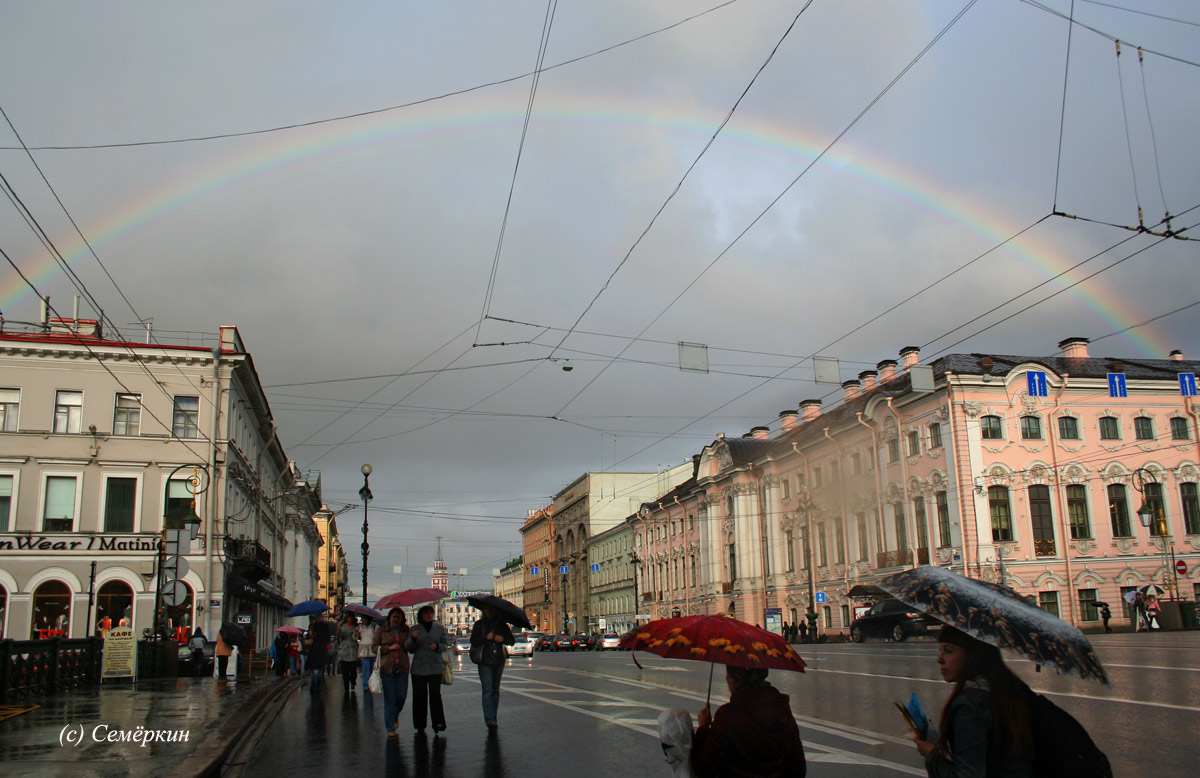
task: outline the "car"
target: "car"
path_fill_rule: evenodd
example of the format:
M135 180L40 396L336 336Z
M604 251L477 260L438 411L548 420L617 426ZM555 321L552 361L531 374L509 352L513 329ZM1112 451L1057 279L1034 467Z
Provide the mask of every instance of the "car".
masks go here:
M523 633L515 636L515 641L513 645L508 648L510 656L532 656L534 648L534 643L528 639L528 635Z
M471 640L469 636L464 637L458 637L455 641L455 650L458 655L469 654L471 647Z
M592 636L580 633L572 637L573 650L589 650L592 645Z
M594 646L595 650L615 650L619 648L620 638L616 633L606 633L599 636Z
M540 651L544 651L555 650L555 643L557 635L548 632L540 637L535 644L535 650Z
M567 634L559 634L555 636L553 648L556 651L575 650L577 644L575 637Z
M523 635L535 648L539 640L543 637L545 633L538 631L523 631L525 632L514 633L514 637L519 641Z
M899 642L903 641L909 637L928 634L930 630L939 625L938 621L895 599L886 599L877 603L865 614L852 622L850 629L851 639L856 643L872 637L879 637Z

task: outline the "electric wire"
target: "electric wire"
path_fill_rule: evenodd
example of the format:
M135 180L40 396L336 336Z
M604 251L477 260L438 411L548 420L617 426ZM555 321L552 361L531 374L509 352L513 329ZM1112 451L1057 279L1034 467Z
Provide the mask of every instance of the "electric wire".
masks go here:
M1122 334L1136 328L1142 327L1162 319L1191 308L1200 305L1200 300L1199 300L1158 315L1139 323L1131 325L1120 330L1096 337L1091 339L1092 343Z
M1074 18L1074 0L1072 0L1070 18L1068 22L1068 33L1065 60L1059 128L1058 149L1052 211L1057 212L1058 195L1062 164L1062 157L1065 129L1065 116L1068 91L1070 58L1072 47L1072 37L1074 25L1070 23Z
M1129 159L1134 197L1137 208L1139 225L1143 225L1143 210L1140 197L1129 123L1127 103L1120 64L1121 46L1119 41L1115 43L1116 57L1116 68L1122 109L1122 113L1127 144L1127 150Z
M1168 204L1163 183L1156 132L1149 101L1148 88L1146 78L1144 56L1142 51L1139 47L1138 52L1139 72L1141 76L1142 90L1146 112L1147 121L1150 133L1157 181L1164 208L1164 219L1169 229L1171 220L1170 208Z
M1078 26L1112 42L1116 42L1121 39L1111 34L1067 16L1061 12L1042 3L1037 0L1019 0L1022 2L1044 12L1067 21L1073 26ZM1200 67L1200 63L1143 46L1143 50L1147 53L1194 67ZM1135 45L1128 41L1124 41L1128 44Z
M1116 10L1172 22L1185 25L1200 27L1200 22L1193 22L1163 15L1103 2L1096 0L1080 0L1083 2L1093 5L1105 7Z

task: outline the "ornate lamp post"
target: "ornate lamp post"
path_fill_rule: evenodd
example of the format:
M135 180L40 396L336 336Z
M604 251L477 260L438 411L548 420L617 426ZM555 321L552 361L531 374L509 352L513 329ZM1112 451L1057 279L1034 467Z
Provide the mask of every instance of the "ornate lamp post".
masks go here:
M808 612L804 615L809 625L808 634L812 642L816 643L818 616L815 609L815 582L814 549L812 530L812 519L811 515L813 504L806 486L801 488L798 498L798 508L804 514L806 526L805 546L807 552L805 562L807 566L808 578L809 599Z
M363 591L362 604L367 607L368 601L367 585L368 581L368 558L369 554L368 531L368 513L369 503L373 496L369 487L369 477L373 471L371 464L362 464L361 469L364 479L364 484L358 493L363 502L364 512L364 519L362 528L363 540L361 547L363 567L362 577Z
M1134 487L1142 496L1142 505L1138 508L1137 513L1143 527L1149 528L1153 526L1155 531L1150 534L1159 536L1163 562L1163 581L1173 600L1178 600L1177 583L1174 568L1174 556L1173 541L1169 539L1161 493L1155 488L1151 497L1146 497L1146 485L1160 486L1154 473L1144 468L1139 468L1133 472Z
M195 513L196 495L207 490L207 485L203 486L199 473L203 470L206 480L208 474L203 465L182 465L177 467L169 474L164 487L163 512L163 521L157 558L158 568L156 579L154 630L155 639L163 638L165 632L166 612L163 601L164 589L169 582L167 578L167 530L188 530L190 540L196 540L202 521ZM193 467L193 474L183 483L191 496L189 508L181 510L169 510L170 486L175 474L186 467ZM173 559L180 559L182 555L177 554Z

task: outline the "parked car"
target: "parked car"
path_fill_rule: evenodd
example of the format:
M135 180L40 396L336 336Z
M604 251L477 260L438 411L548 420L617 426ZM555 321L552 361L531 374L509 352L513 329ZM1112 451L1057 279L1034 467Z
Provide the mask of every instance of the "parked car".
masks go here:
M515 633L514 637L519 640L523 634L532 645L536 646L537 642L543 637L545 633L538 631L524 631L526 632Z
M555 650L555 643L558 636L552 633L547 633L540 637L535 644L535 650L540 651L544 651Z
M471 641L469 636L464 637L458 637L455 641L455 650L458 655L469 654L471 647Z
M620 637L615 633L605 633L598 637L594 645L594 650L615 650L619 648Z
M592 637L593 636L581 633L574 636L572 641L573 645L573 650L589 650L592 646Z
M555 636L554 649L556 651L574 650L577 644L575 637L567 634L560 634Z
M900 642L911 636L926 635L935 627L940 625L936 620L895 599L886 599L875 604L868 613L852 622L850 630L851 639L856 643L868 638L879 637Z
M513 645L508 648L510 656L532 656L534 648L534 644L529 638L527 633L522 633L515 636L515 641Z

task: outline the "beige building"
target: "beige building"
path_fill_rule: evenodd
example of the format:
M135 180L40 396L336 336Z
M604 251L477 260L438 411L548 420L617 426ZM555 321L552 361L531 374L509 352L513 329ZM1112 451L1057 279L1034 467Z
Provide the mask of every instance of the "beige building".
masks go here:
M348 569L345 551L339 539L336 518L339 512L332 511L326 506L322 507L312 518L322 541L316 560L318 584L316 593L313 598L326 603L335 611L345 604Z
M162 607L160 622L177 639L199 625L211 639L223 621L241 621L252 629L260 646L265 646L294 598L306 598L316 592L315 568L320 538L310 518L320 504L320 474L299 472L283 453L254 364L235 326L225 326L204 345L133 344L106 336L96 321L49 319L33 326L0 321L0 633L6 638L83 637L126 622L139 634L154 627L156 607ZM165 522L183 527L191 515L196 536L177 563L172 553L161 577L159 545Z
M524 571L521 557L512 560L499 570L493 573L493 591L495 595L511 602L519 607L524 608Z

